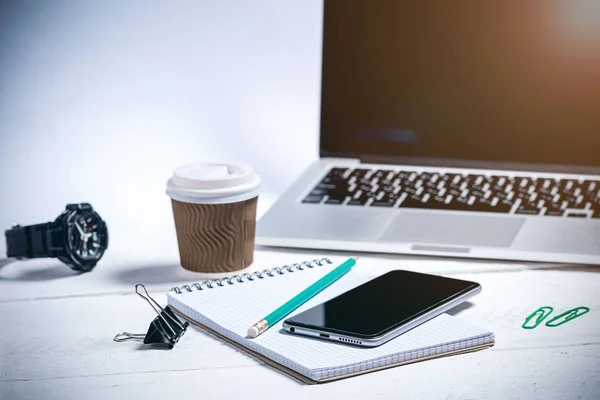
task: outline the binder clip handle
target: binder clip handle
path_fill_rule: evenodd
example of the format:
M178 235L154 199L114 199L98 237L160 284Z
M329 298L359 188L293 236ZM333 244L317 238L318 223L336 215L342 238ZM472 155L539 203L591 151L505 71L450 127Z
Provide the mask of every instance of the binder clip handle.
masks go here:
M116 335L113 340L117 342L121 342L129 340L138 340L143 341L146 335L144 334L134 334L127 332L123 332Z
M117 342L121 342L131 340L143 341L144 344L157 346L172 349L186 331L189 324L187 321L182 323L169 306L162 307L151 297L143 284L136 284L135 287L136 294L144 299L154 310L158 314L150 324L146 334L134 334L127 332L123 332L116 335L113 340Z

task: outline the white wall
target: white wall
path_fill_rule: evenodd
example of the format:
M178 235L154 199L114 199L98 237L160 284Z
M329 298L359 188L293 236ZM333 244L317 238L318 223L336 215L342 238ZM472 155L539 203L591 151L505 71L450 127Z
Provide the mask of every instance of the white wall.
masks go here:
M27 224L52 220L68 202L90 201L108 221L126 221L152 227L151 217L171 222L170 203L163 190L173 167L189 161L223 159L249 162L262 177L266 193L278 195L318 154L322 3L316 0L145 1L135 0L84 1L13 1L0 1L0 230L16 222Z

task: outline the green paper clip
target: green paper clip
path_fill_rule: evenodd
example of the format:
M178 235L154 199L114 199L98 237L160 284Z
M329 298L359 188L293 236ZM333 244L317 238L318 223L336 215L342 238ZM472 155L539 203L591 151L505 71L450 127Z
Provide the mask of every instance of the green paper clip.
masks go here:
M523 329L534 329L539 325L553 312L553 308L549 306L542 306L528 316L522 326ZM529 325L529 322L535 318L536 318L533 324Z
M564 312L552 318L551 320L547 321L545 325L549 327L556 327L561 325L572 320L581 316L589 312L591 310L587 307L581 306ZM565 319L557 323L555 322L564 317ZM583 313L578 311L583 310Z

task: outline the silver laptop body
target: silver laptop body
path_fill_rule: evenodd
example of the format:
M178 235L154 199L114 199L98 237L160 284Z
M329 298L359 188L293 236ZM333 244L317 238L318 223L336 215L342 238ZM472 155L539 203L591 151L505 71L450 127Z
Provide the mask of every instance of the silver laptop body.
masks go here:
M427 2L325 1L324 12L320 144L320 157L285 192L258 223L256 243L262 245L339 250L570 263L600 264L600 30L573 26L563 20L566 4L537 1L516 3L511 8L479 1L468 4L441 1L432 6Z

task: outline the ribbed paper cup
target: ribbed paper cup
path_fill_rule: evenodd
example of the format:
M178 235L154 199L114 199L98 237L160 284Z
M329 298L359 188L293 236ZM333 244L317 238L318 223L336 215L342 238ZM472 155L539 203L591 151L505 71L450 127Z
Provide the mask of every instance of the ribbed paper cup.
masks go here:
M182 267L191 271L209 273L238 271L250 265L253 261L256 220L256 211L260 181L248 166L230 164L190 164L177 169L167 184L167 193L171 198L181 263Z

